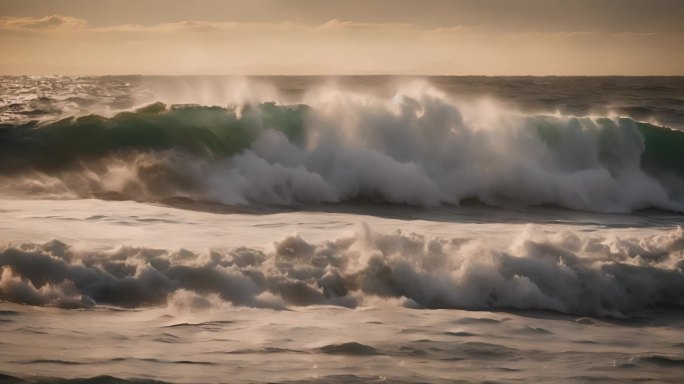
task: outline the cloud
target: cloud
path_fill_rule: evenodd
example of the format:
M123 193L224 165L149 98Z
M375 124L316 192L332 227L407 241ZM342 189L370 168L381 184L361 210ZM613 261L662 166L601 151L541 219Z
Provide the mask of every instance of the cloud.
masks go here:
M21 18L13 17L0 17L0 30L17 31L25 31L29 32L34 31L76 30L83 30L87 28L87 22L82 19L72 17L56 15L51 16L37 17L25 17Z
M67 16L53 15L42 17L0 17L0 30L20 32L31 32L42 31L48 33L57 30L78 32L82 34L96 33L101 35L118 32L146 34L150 37L156 34L186 34L190 33L209 34L234 33L262 35L266 34L305 35L313 38L312 33L327 35L334 35L338 33L346 33L353 37L357 33L370 33L370 38L386 35L409 34L415 37L430 36L448 37L477 36L503 36L516 39L563 38L588 37L602 35L619 38L652 37L656 33L640 33L627 31L613 34L599 33L588 31L517 32L503 33L493 28L484 26L466 27L461 25L444 27L428 28L408 23L373 23L346 21L335 19L319 24L307 24L289 21L276 23L260 22L211 21L193 20L148 25L124 24L103 27L90 27L86 20Z
M589 31L557 31L553 32L536 32L514 33L509 33L504 35L505 37L513 39L527 40L548 39L564 39L587 38L595 36L600 36L600 33L593 33Z
M621 38L625 38L629 39L634 38L645 38L656 37L656 33L652 32L645 33L627 32L620 32L622 33L617 33L613 34L614 37Z
M69 30L81 32L147 32L170 33L185 33L190 31L205 32L261 31L282 32L294 32L370 30L374 31L391 30L401 30L420 31L414 25L407 23L362 23L333 19L321 24L307 24L287 21L274 23L262 22L207 21L197 20L190 20L149 25L131 24L121 24L104 27L91 27L86 20L69 16L53 15L41 17L0 17L0 30L32 32L39 31ZM439 31L457 30L462 27L452 27L450 28L439 28Z

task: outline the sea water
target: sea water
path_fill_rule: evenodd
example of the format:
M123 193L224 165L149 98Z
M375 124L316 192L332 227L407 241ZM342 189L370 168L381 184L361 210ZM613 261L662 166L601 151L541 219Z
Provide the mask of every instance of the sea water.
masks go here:
M467 77L176 77L129 76L123 77L0 77L0 373L2 382L381 382L680 382L684 377L684 150L684 78L511 78Z

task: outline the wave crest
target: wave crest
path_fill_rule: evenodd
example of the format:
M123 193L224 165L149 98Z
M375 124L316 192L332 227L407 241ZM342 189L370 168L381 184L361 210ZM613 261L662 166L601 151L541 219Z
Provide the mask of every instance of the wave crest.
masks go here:
M625 212L648 208L684 211L684 158L680 149L684 143L684 133L623 118L586 118L518 115L485 105L476 106L456 102L430 88L413 87L402 91L389 101L340 92L322 97L313 105L285 106L269 103L237 108L151 105L135 112L125 112L110 118L90 116L48 123L0 126L0 169L7 189L42 193L75 193L80 196L117 194L126 198L157 201L172 195L229 204L293 205L343 201L361 197L389 203L429 206L456 204L471 197L492 205L532 205L551 204L578 210Z

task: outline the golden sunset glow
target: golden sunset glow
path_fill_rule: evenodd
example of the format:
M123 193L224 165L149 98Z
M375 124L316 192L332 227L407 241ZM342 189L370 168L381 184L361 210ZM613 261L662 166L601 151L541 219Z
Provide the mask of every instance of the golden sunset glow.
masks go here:
M358 384L682 383L684 359L684 0L0 0L0 383L23 384Z
M62 1L30 1L5 1L0 11L0 47L6 54L0 58L0 72L10 74L369 74L530 75L659 75L684 73L684 35L674 15L684 10L683 2L659 0L651 7L637 1L599 1L590 13L583 6L587 1L568 2L521 0L513 11L506 1L352 1L340 2L303 0L279 1L190 1L106 2Z

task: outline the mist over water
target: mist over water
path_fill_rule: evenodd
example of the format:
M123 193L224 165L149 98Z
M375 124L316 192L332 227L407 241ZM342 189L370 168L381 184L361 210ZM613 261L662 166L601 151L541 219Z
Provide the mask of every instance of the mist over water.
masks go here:
M674 383L681 379L684 290L684 132L682 78L276 77L0 77L0 373L0 382L49 382L55 380L198 382L225 382L227 376L258 382L481 382L483 377L498 382L625 382L651 379Z

